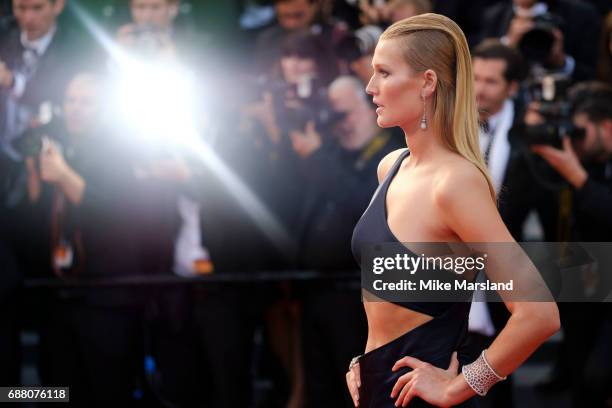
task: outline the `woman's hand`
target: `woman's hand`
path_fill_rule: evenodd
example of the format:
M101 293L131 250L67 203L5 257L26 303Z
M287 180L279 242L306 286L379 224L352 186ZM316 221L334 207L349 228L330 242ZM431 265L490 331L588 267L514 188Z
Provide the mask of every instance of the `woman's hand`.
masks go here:
M358 362L346 373L346 379L348 388L354 403L355 407L359 407L359 387L361 386L360 373L360 367Z
M446 407L453 405L460 401L450 401L446 391L450 383L458 374L459 363L457 359L457 352L454 352L451 358L451 362L447 370L439 368L415 358L407 356L397 361L391 371L396 371L402 367L411 367L413 370L401 376L396 383L392 390L391 398L396 398L395 406L406 407L414 397L418 397L435 406Z

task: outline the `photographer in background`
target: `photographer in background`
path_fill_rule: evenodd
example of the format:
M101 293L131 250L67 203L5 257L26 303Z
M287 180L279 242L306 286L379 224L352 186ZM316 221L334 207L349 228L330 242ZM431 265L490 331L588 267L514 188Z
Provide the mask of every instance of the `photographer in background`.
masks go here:
M276 22L258 35L254 50L255 70L259 74L268 72L276 64L282 53L282 47L288 36L300 32L308 32L312 34L321 36L326 44L333 47L347 33L348 29L345 23L338 21L326 21L321 12L321 0L273 0L276 16Z
M574 98L574 105L571 118L574 126L581 131L582 137L563 137L561 149L546 145L532 146L533 151L540 155L563 177L573 190L572 207L575 221L573 239L577 241L608 242L612 241L612 148L612 88L602 84L597 84L590 89L583 89ZM612 377L612 357L608 348L612 334L612 311L609 303L567 303L561 310L561 319L565 337L558 363L557 376L541 386L542 390L557 388L565 383L570 383L573 407L594 406L604 406L609 394L609 384ZM528 123L538 123L544 119L532 110L529 114ZM599 285L606 286L602 282L608 280L610 276L598 277Z
M361 80L365 87L369 81L373 73L372 60L375 48L382 31L380 27L373 25L368 25L358 29L351 35L347 35L338 45L336 50L341 68L341 72L350 72Z
M295 231L296 225L297 213L303 190L295 181L297 177L296 166L299 160L292 147L289 133L295 130L304 132L307 121L314 120L319 126L328 121L330 112L326 91L328 84L335 78L337 71L334 56L322 37L308 33L299 32L289 35L283 42L280 59L265 77L262 84L258 83L256 101L242 107L240 137L235 139L232 154L241 156L239 169L247 182L258 194L287 227L291 231Z
M484 12L484 22L481 38L497 37L509 46L518 48L525 58L538 65L546 71L559 73L578 81L594 78L597 59L597 40L600 33L601 19L595 8L588 3L568 0L549 0L545 1L529 0L513 0L512 4L505 2L492 6Z
M573 108L572 120L575 127L583 132L584 136L573 140L567 137L563 138L561 150L547 145L533 145L532 150L544 158L575 190L574 204L576 211L576 241L612 241L612 219L612 193L611 189L612 183L612 88L606 91L597 91L589 96L581 95L579 104ZM530 120L535 123L542 119L532 112Z
M299 156L307 193L301 207L301 227L298 235L299 245L298 268L318 270L327 274L348 273L355 270L355 263L348 244L355 224L365 209L377 185L376 168L379 161L391 151L401 147L402 135L377 127L375 110L370 101L359 78L342 76L332 82L328 91L330 104L334 114L334 122L327 136L310 120L303 131L295 130L290 133L293 148ZM350 282L326 280L319 284L308 285L303 291L303 347L307 403L307 407L352 407L350 396L340 387L345 380L345 361L352 353L359 352L367 331L365 320L359 312L362 306L359 300L359 284L351 286Z
M14 0L13 9L16 23L0 36L0 156L6 155L12 160L17 161L22 159L12 146L12 142L37 121L42 107L48 111L61 102L64 89L69 79L78 68L78 59L75 54L79 49L73 41L69 31L56 22L64 7L64 0Z
M156 54L163 52L174 55L176 51L174 42L172 38L173 31L172 26L174 20L178 14L178 6L179 0L129 0L130 11L132 18L132 22L124 25L117 30L117 39L118 43L129 49L149 54L150 53Z
M525 112L525 107L518 93L526 75L527 68L524 60L516 50L502 44L496 40L486 40L472 51L476 98L482 125L480 140L481 149L499 196L499 211L509 230L516 240L523 240L525 223L530 211L536 210L543 228L545 240L552 241L556 239L555 192L547 189L534 181L534 176L529 170L526 156L535 156L521 142L524 136L522 129Z
M101 132L101 83L91 74L79 74L69 82L63 107L63 118L38 129L29 137L37 143L30 144L36 148L25 152L30 181L31 211L43 213L37 233L45 238L48 246L46 252L49 274L61 279L82 279L113 276L125 276L139 273L138 248L134 233L134 224L138 218L141 194L130 175L129 162L118 146L117 140ZM103 288L87 291L66 288L51 292L40 307L40 374L43 385L65 384L71 388L71 402L77 405L104 406L117 402L129 407L140 363L141 302L132 289Z
M324 37L300 31L287 35L281 45L281 56L262 81L251 80L255 102L248 103L242 109L241 122L238 137L234 138L224 154L236 167L246 184L251 187L288 233L293 241L298 227L300 211L305 192L303 178L298 168L302 160L293 147L291 136L292 132L304 132L308 123L312 121L321 129L330 125L332 113L327 98L327 86L335 78L337 70L335 57ZM283 282L266 296L269 339L271 350L281 362L285 377L289 377L290 391L288 406L301 406L304 396L300 325L300 304L296 300L292 283ZM286 257L270 264L276 269L295 269L295 253L288 253Z

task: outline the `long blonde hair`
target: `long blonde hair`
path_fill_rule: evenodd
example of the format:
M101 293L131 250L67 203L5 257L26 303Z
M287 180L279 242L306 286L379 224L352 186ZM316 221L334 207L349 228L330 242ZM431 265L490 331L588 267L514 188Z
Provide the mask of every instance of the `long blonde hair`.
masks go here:
M496 194L486 165L480 152L478 126L478 115L473 84L472 62L466 39L460 27L450 19L439 14L427 13L401 20L388 27L381 36L380 41L390 39L400 39L404 57L410 67L418 73L431 68L437 75L437 84L433 104L433 118L432 123L434 131L442 135L442 139L448 148L464 157L476 166L486 178L492 198L496 201Z

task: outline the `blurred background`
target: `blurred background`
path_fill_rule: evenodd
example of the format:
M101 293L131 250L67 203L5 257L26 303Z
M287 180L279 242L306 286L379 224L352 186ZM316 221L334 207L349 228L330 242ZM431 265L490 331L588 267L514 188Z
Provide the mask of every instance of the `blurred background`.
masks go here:
M392 22L431 11L451 17L463 28L472 51L475 87L481 123L481 148L499 195L499 211L516 241L612 241L612 3L605 0L434 0L199 0L0 0L0 373L0 385L69 386L72 406L231 407L352 407L344 380L350 358L363 352L367 333L357 265L350 251L351 232L377 187L376 165L388 152L406 146L402 130L377 127L375 108L365 90L378 37ZM560 304L563 329L506 381L497 385L480 403L486 407L612 407L612 314L608 303L593 302ZM473 303L465 349L476 354L490 343L510 315L502 303ZM599 277L591 274L584 279L586 296Z

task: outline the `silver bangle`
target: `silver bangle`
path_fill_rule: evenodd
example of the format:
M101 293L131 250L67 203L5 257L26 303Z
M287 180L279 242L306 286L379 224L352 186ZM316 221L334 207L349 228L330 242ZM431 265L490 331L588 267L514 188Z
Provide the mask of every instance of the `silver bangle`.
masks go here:
M360 355L351 359L349 366L349 371L351 371L353 367L357 364L358 364L359 360L360 359L362 355Z
M484 349L478 359L471 363L462 367L462 372L467 383L478 395L485 396L490 388L496 383L500 381L505 380L507 376L502 377L491 367L486 358L485 351Z

